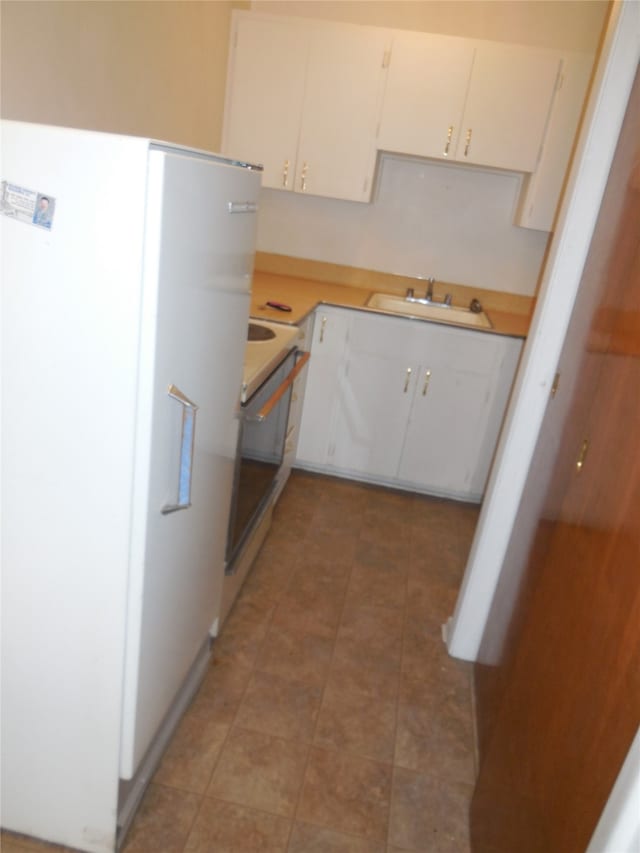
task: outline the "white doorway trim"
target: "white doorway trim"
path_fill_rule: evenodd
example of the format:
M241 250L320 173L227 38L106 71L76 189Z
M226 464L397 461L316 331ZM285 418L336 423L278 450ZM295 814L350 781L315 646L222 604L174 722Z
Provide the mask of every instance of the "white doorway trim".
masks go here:
M543 276L537 305L493 467L456 607L446 629L448 651L452 656L470 661L477 661L481 641L522 495L587 255L632 85L640 57L640 2L636 0L617 0L613 5L582 131Z

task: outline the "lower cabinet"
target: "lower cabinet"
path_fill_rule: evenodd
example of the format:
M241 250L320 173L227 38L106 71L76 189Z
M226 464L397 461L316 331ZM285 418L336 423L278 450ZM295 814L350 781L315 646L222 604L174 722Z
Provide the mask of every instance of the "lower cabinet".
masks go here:
M350 312L334 308L316 309L314 321L311 350L296 456L296 464L322 470L329 462L329 452L334 435L334 421L338 398L343 388L344 361Z
M343 309L318 309L296 463L301 467L467 500L481 500L522 345L522 340L436 324Z

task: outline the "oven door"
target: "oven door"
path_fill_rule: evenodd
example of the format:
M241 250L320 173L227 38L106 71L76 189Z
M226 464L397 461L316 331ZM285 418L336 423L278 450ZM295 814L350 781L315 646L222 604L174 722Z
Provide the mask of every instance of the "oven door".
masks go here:
M227 546L227 574L233 574L235 561L268 502L276 483L276 479L283 461L292 385L295 376L296 352L294 348L242 408L239 443Z

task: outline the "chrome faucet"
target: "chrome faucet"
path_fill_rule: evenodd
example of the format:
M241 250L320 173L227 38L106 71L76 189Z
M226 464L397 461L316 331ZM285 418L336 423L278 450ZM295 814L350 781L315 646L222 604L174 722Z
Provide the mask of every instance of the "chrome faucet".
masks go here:
M430 276L427 280L427 289L424 297L416 297L414 294L414 288L410 287L406 290L405 300L409 302L414 302L426 305L434 304L441 305L444 307L452 307L452 294L446 294L441 302L434 297L434 292L435 278Z

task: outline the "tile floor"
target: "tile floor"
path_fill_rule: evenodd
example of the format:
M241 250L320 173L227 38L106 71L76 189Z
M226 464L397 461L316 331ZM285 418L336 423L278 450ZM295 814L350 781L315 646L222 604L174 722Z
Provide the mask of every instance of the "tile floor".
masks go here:
M182 721L146 795L123 849L125 853L230 853L257 851L300 853L465 853L469 850L467 812L474 776L470 667L448 657L441 641L441 626L452 611L478 513L478 508L294 471L274 514L273 526L248 579L217 641L206 680ZM2 852L62 849L3 833Z

